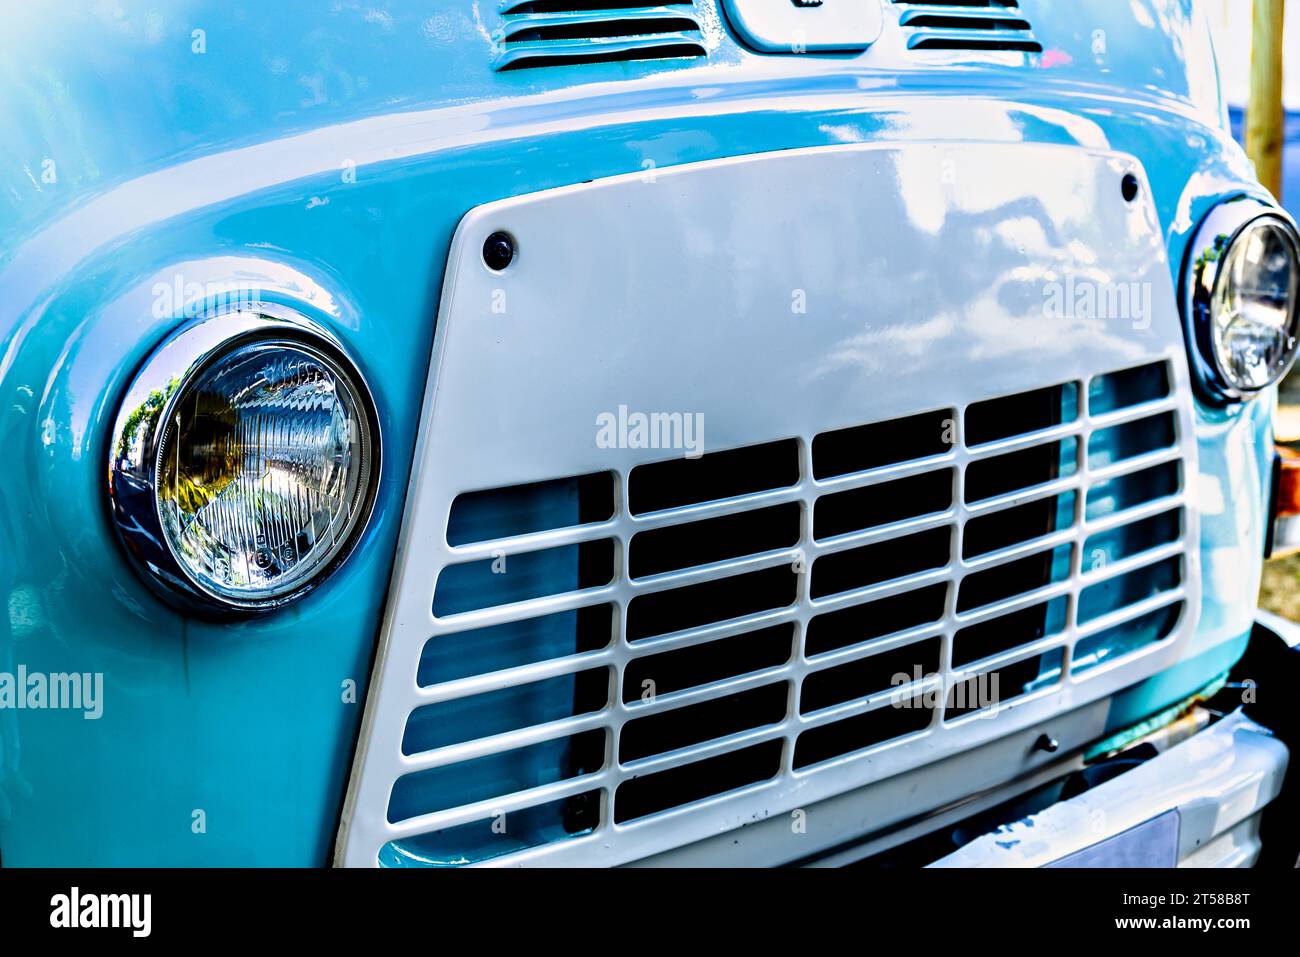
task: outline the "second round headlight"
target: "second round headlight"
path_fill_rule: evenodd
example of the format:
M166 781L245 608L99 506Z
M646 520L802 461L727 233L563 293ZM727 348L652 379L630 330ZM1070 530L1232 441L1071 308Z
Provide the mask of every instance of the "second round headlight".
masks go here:
M1294 362L1300 342L1300 237L1289 220L1255 201L1240 200L1220 205L1207 218L1194 242L1190 293L1199 349L1207 368L1208 386L1222 398L1241 400L1281 380Z

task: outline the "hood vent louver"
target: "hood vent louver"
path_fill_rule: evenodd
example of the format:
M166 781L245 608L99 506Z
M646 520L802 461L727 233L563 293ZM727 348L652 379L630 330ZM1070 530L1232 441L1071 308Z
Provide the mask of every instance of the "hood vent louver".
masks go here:
M693 0L658 0L649 3L632 0L502 0L500 8L503 23L496 35L497 55L493 68L498 71L526 68L616 61L661 59L706 56L706 51Z
M909 50L937 50L1042 52L1042 46L1032 33L1031 26L1019 8L1018 0L934 0L924 3L894 0L895 5L900 9L900 24L904 29Z

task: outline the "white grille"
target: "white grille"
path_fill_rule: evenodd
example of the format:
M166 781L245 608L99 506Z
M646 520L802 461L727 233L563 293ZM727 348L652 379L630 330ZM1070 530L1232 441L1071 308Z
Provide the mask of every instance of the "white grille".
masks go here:
M1123 202L1118 179L1138 164L1114 153L1022 146L842 147L721 161L573 187L480 208L465 218L452 249L409 507L339 846L341 863L374 865L390 842L425 841L407 862L624 863L845 792L1034 724L1150 676L1179 658L1199 606L1189 384L1160 232L1148 204ZM447 531L460 495L594 475L610 483L584 521L496 538ZM713 450L752 450L726 469L669 457L660 449L598 447L596 415L620 408L702 412ZM1044 316L1041 300L1014 295L1066 275L1103 276L1151 290L1149 315L1106 321ZM495 626L607 605L609 633L588 650L490 659ZM931 264L961 257L991 281L961 293L958 324L943 325ZM523 599L539 552L587 545L570 584ZM967 229L1015 230L1029 198L1035 202L1043 246L1027 256L1023 238L974 252ZM965 679L996 671L1024 692L962 715L955 696ZM501 599L455 592L456 570L505 559ZM493 669L416 680L429 648L497 661ZM499 229L517 237L519 258L504 275L485 270L477 256L484 237ZM913 662L923 674L907 695L937 689L930 708L902 708L889 676ZM1154 620L1169 617L1133 648L1095 637L1134 619ZM921 212L905 189L878 189L903 171L932 185L938 205ZM1065 617L1017 637L1029 612L1055 600ZM800 193L789 208L741 202L778 184ZM687 649L720 650L687 666L649 667ZM643 702L642 679L684 674L683 680ZM510 690L559 682L559 696L522 698ZM807 313L790 312L791 289L817 304ZM730 516L737 523L716 533L694 523ZM843 625L831 613L855 607L869 612ZM867 265L857 276L843 273L844 256ZM866 236L860 222L889 223ZM499 755L550 754L536 762ZM704 601L676 601L685 588Z

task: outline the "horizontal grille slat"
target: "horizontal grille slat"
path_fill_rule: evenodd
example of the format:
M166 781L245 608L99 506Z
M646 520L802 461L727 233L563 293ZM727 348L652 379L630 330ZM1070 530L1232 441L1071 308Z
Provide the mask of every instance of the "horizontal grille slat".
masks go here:
M738 496L794 486L799 480L798 442L792 440L710 453L697 458L675 458L634 468L629 478L628 505L631 514L638 516L663 510L726 500Z
M965 487L967 501L972 504L1025 488L1026 476L1038 479L1030 488L1049 483L1060 477L1072 475L1076 469L1077 439L1071 437L1061 441L1055 441L973 462L967 467Z
M937 673L940 666L940 639L936 637L811 672L804 679L801 690L800 713L806 714L920 680L926 675Z
M633 641L775 609L791 604L796 596L796 574L786 566L635 597L629 605L627 613L627 639Z
M618 788L615 799L615 822L622 823L774 778L779 771L783 746L781 740L771 740L751 747L627 781Z
M920 704L909 707L884 707L810 729L800 734L795 743L793 764L796 769L801 769L926 729L932 723L934 709Z
M958 682L949 692L945 707L945 721L952 721L1040 690L1059 682L1062 672L1063 652L1058 649L1042 655L1036 655L977 675Z
M614 514L614 475L605 472L557 480L461 494L453 502L448 522L447 541L453 546L520 536L569 526L608 521Z
M808 624L805 641L805 652L810 658L914 628L938 622L943 616L948 588L947 583L931 586L888 598L827 612L813 617Z
M821 496L816 505L813 538L820 540L945 511L953 501L953 472L950 468L922 474L912 479L901 479Z
M397 779L389 805L388 820L395 823L421 814L492 799L533 786L556 782L598 769L603 762L606 732L601 729L581 733L570 738L557 738L512 751L500 752L458 763L414 772Z
M677 750L718 738L778 724L785 718L787 711L788 684L784 681L734 694L634 719L625 724L620 731L619 760L626 763Z
M826 555L814 561L810 593L814 600L838 593L853 591L908 577L921 572L942 567L948 563L951 552L951 534L949 528L939 528L889 541Z
M477 630L435 637L425 643L417 671L417 685L426 687L591 651L607 647L613 639L614 608L606 603L534 618L529 618Z
M1033 644L1041 639L1063 631L1068 621L1068 604L1066 598L1061 597L974 625L957 631L953 639L952 662L954 667L962 667L1020 646Z
M958 594L957 613L968 611L1022 594L1042 585L1062 581L1068 576L1073 549L1071 545L1064 545L976 572L963 579Z
M743 512L693 523L664 527L639 533L632 538L629 559L629 573L632 578L639 578L764 552L793 547L801 538L801 510L797 503L789 503L769 508Z
M439 617L456 615L492 606L533 600L577 588L595 587L607 584L613 579L615 550L611 539L597 541L532 552L528 552L448 566L438 577L432 612Z
M530 726L601 711L608 703L609 671L606 667L544 679L540 681L512 686L466 698L461 698L417 708L408 719L402 746L403 754L411 755L476 739L502 734Z
M647 695L658 696L785 664L791 656L794 631L792 623L772 627L634 659L625 667L623 675L623 701L629 703Z
M812 442L813 475L816 479L821 480L945 454L951 449L955 413L951 410L939 410L890 421L853 427L820 434Z

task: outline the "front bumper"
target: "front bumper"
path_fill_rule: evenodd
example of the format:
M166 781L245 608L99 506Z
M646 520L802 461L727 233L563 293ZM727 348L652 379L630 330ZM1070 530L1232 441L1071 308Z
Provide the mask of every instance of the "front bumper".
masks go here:
M1247 654L1233 670L1228 683L1204 707L1195 707L1177 720L1129 741L1117 757L1140 754L1139 745L1160 752L1128 772L1035 814L1004 816L1014 819L935 861L930 866L1168 866L1199 867L1296 866L1300 832L1290 812L1300 782L1288 754L1300 734L1291 691L1300 679L1300 625L1259 610ZM1189 735L1185 729L1214 712L1236 708L1224 718Z
M1261 823L1265 807L1281 793L1288 766L1289 750L1279 738L1238 710L1117 778L983 836L930 865L937 867L1084 867L1127 866L1242 867L1252 866L1261 854Z

